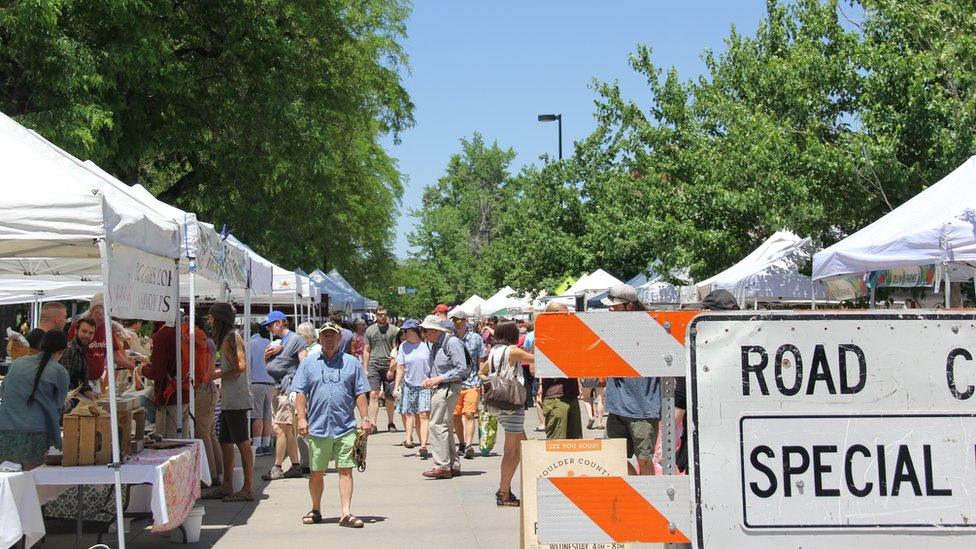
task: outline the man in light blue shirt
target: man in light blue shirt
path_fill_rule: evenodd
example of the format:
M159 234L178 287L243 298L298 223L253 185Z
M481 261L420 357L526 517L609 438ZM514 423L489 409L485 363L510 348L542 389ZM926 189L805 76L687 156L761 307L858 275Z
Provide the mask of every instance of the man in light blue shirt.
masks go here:
M468 459L473 459L475 454L473 444L477 423L475 418L477 411L480 394L481 381L479 375L480 365L486 360L487 356L481 336L471 331L468 325L468 314L459 308L451 313L451 320L453 324L454 335L463 342L467 350L466 360L470 359L471 364L467 376L461 383L461 389L459 398L453 414L455 432L459 434L458 453Z
M460 474L460 466L455 445L456 439L452 416L460 394L460 381L467 377L468 371L464 344L459 338L448 336L442 320L434 315L428 315L421 326L425 334L426 340L431 347L430 351L431 377L423 381L421 387L432 389L430 418L429 423L429 442L434 460L434 467L422 474L428 478L451 478Z
M339 351L341 327L329 321L319 331L319 341L323 351L308 356L301 362L292 381L291 389L296 392L296 407L299 434L308 439L310 474L309 481L312 509L302 520L307 524L321 523L321 500L324 489L324 475L329 463L334 460L338 474L341 506L340 527L363 528L362 520L352 515L350 510L353 487L352 469L357 465L353 457L356 434L356 409L363 418L361 428L368 433L371 426L368 418L366 396L370 390L364 370L354 357Z

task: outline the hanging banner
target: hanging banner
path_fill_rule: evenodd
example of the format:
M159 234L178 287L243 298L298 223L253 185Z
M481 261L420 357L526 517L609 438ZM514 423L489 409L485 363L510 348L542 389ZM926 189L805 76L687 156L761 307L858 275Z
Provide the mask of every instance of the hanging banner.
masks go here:
M120 318L165 321L173 319L173 285L177 283L176 265L173 259L153 255L128 247L115 244L112 248L109 282L110 304L110 315Z
M935 265L922 265L924 266L894 268L872 273L867 277L861 274L847 275L822 280L829 299L837 301L857 299L869 295L871 285L877 288L892 287L932 287L935 283L937 269Z
M244 251L228 244L217 233L202 225L198 233L198 247L200 255L197 259L197 270L206 278L226 282L232 289L246 288L248 283L247 270L247 257Z

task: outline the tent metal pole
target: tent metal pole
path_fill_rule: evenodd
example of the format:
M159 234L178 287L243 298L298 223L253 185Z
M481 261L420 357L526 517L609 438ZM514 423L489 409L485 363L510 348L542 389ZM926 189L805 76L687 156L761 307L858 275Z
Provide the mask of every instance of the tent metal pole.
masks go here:
M174 322L175 332L176 382L177 387L176 394L176 401L177 415L176 419L177 431L177 438L183 438L182 387L182 335L181 331L182 321L182 311L180 297L180 276L179 259L174 261L177 274L177 281L174 288L175 298L175 318Z
M951 283L950 281L949 266L947 262L944 266L944 281L945 303L945 308L947 309L951 307L951 298L950 287Z
M195 343L196 324L195 277L196 265L195 260L191 260L189 276L189 301L190 305L189 314L188 350L189 370L189 409L191 413L195 414ZM192 419L188 426L188 438L194 438L195 430L195 423Z
M112 459L111 467L114 471L114 479L117 537L119 549L125 549L125 534L122 499L120 447L115 368L114 350L114 338L112 332L111 308L112 302L110 288L111 248L103 237L99 242L101 256L104 291L103 296L103 320L106 333L106 367L108 375L110 420L111 429ZM126 432L131 432L131 425L126 425Z
M251 331L251 292L250 288L245 288L244 301L243 322L245 361L250 366L251 354L251 347L250 343ZM247 422L249 439L252 435L251 430L252 426L251 413L249 410L249 421Z
M869 307L870 309L874 309L876 308L875 297L876 293L876 289L873 285L870 290L870 302Z

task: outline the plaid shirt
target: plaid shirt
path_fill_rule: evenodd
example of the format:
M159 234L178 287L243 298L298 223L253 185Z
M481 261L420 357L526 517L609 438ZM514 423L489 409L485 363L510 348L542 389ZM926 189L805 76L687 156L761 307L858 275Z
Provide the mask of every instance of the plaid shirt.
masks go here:
M87 346L81 344L81 342L76 338L69 343L60 361L67 371L70 379L69 386L69 390L73 390L83 384L88 384L87 350Z

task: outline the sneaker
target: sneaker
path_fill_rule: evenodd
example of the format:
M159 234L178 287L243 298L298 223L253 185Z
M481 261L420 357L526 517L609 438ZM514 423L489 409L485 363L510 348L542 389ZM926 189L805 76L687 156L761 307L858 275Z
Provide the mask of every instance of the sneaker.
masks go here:
M388 424L388 432L397 432L397 428L395 424L391 422L391 423Z
M269 456L274 454L274 450L272 446L264 446L263 448L262 446L263 454L264 455Z
M463 443L458 443L457 450L457 455L459 456L463 456L465 452L466 445Z
M292 465L289 470L283 473L283 478L303 478L304 476L300 465Z
M475 451L473 447L474 446L469 446L464 450L463 457L466 459L474 459L475 455Z
M281 467L276 465L271 468L269 472L261 477L263 480L268 481L278 480L284 478L285 475Z

